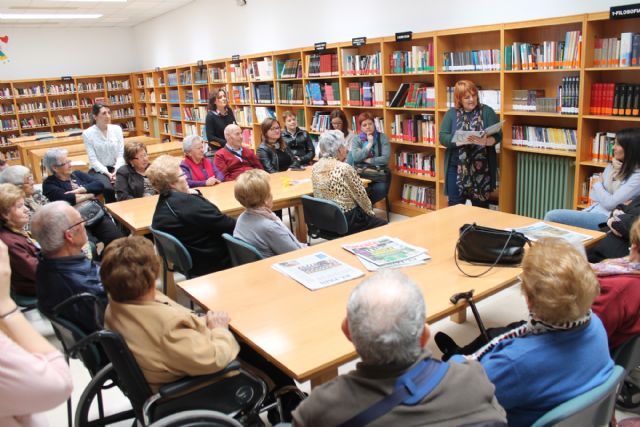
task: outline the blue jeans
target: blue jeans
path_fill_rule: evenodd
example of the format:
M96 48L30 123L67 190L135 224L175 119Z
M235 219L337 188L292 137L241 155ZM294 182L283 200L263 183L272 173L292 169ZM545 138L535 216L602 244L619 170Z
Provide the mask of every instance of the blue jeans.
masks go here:
M367 194L372 204L374 204L388 196L387 195L389 190L389 182L373 182L368 185L367 190Z
M466 203L466 199L460 195L457 183L457 154L454 159L452 154L447 170L447 178L446 180L447 184L448 206ZM482 201L471 199L472 206L487 208L489 207L489 201Z
M595 212L589 212L566 209L555 209L546 213L544 219L546 221L551 221L574 226L594 230L600 230L599 224L607 222L608 218L606 214Z

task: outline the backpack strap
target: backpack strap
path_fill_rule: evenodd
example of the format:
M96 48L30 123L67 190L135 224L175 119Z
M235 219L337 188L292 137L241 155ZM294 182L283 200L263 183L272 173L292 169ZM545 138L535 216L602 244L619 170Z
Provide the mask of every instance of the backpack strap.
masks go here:
M400 404L409 405L414 405L422 401L441 381L447 372L449 365L443 362L434 360L429 358L422 361L413 368L401 376L396 380L395 389L393 393L385 397L338 426L340 427L357 427L364 426L376 419L384 415Z

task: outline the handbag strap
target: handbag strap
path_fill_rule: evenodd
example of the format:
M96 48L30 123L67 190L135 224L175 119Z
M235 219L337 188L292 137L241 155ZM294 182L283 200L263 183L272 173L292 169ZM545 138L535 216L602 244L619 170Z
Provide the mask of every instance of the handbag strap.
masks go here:
M396 383L394 392L380 400L341 424L337 427L361 427L384 415L400 404L413 405L423 400L441 381L444 377L448 369L448 364L444 362L434 360L430 358L422 361L413 368L398 378Z
M475 278L480 277L490 272L499 262L503 256L510 241L513 236L516 232L512 229L500 253L493 264L486 270L481 273L477 274L470 274L464 271L461 267L458 262L458 247L460 243L462 238L472 227L468 226L459 237L454 249L454 260L455 264L459 271L468 277Z

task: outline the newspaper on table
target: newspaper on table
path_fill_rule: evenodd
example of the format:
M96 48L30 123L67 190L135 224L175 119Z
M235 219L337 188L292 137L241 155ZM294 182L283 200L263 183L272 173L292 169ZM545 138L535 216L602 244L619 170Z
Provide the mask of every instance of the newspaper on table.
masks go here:
M572 231L541 222L538 222L528 226L516 228L513 230L523 233L526 237L532 241L535 241L541 238L548 237L557 237L565 239L573 244L580 244L591 239L592 237L588 235Z
M422 264L431 258L428 254L426 249L414 246L406 243L399 239L387 236L383 236L378 238L358 243L343 245L343 248L356 255L358 258L369 271L375 271L381 268L398 268Z
M328 255L322 252L319 252L314 254L278 263L273 264L272 268L290 277L311 290L315 290L320 289L363 276L363 272Z
M468 141L468 137L473 136L481 137L485 135L489 136L498 133L501 129L505 121L502 120L480 131L468 131L456 130L452 138L452 142L456 143L457 146L472 144L472 142Z

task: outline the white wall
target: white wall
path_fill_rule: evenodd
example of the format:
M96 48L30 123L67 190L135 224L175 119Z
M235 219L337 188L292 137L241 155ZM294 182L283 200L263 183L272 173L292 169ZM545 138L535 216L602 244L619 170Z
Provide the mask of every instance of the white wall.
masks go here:
M359 36L374 37L392 35L396 32L410 30L416 32L570 15L593 12L608 11L610 6L634 3L638 0L483 0L479 1L461 0L247 0L247 6L238 7L235 0L197 0L181 8L134 27L138 69L143 70L226 57L308 46L321 41L331 42L346 41Z
M23 28L2 26L0 30L0 36L8 35L10 39L5 52L9 57L8 62L0 61L0 80L12 80L55 77L66 75L85 75L130 72L137 69L138 65L135 59L135 47L133 43L133 30L129 28L66 28L62 29L44 28Z

